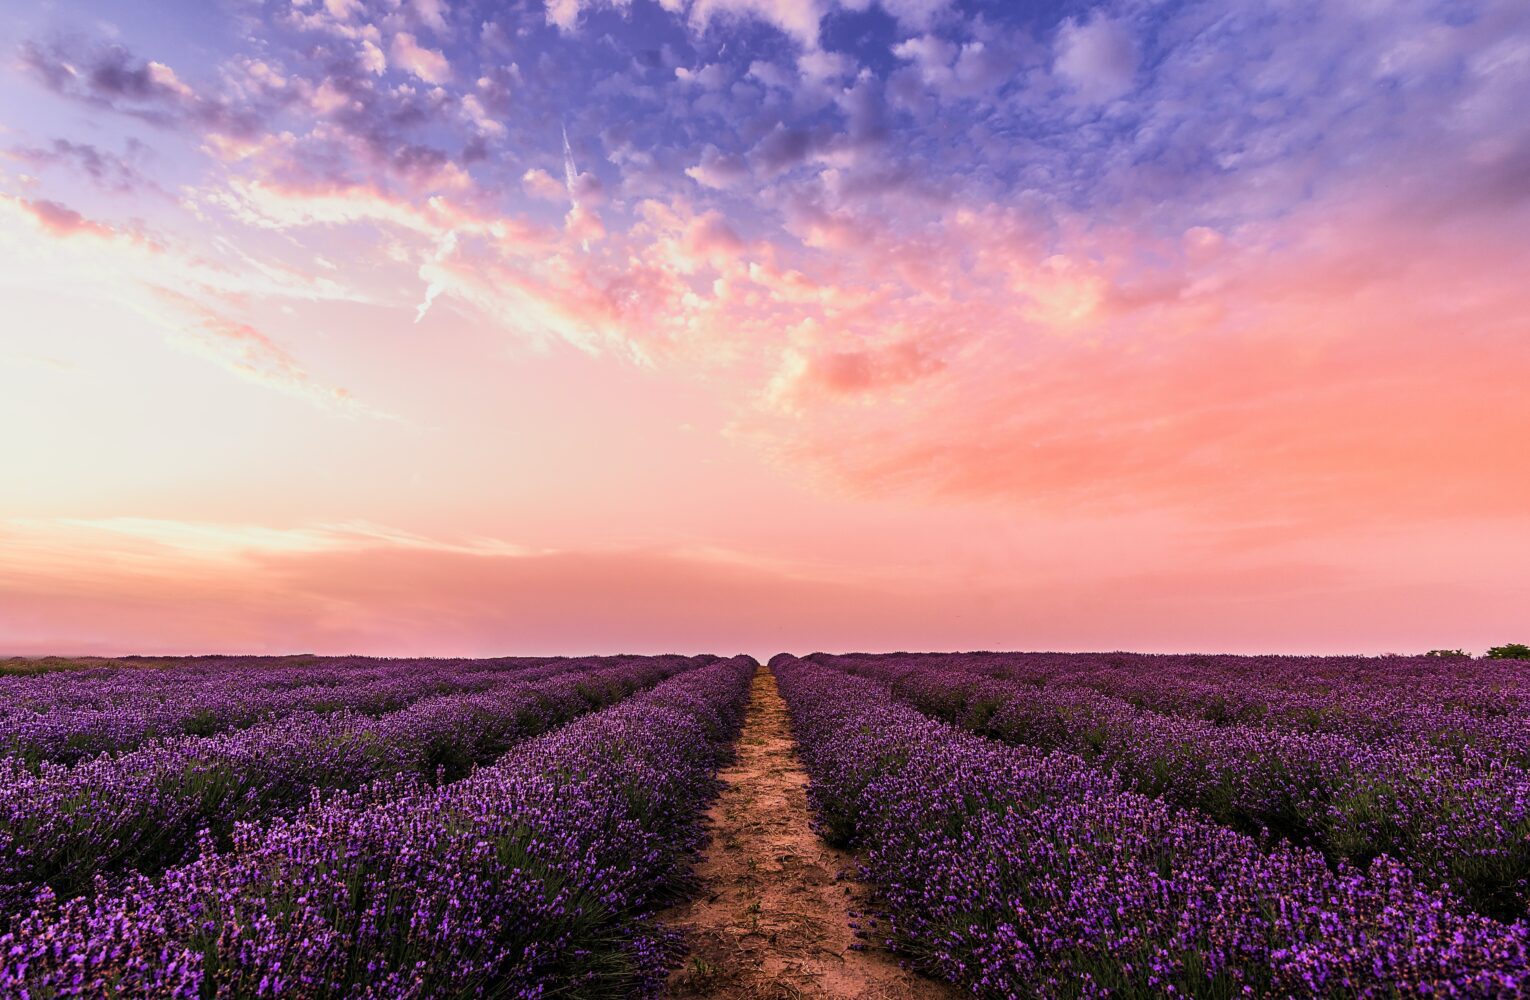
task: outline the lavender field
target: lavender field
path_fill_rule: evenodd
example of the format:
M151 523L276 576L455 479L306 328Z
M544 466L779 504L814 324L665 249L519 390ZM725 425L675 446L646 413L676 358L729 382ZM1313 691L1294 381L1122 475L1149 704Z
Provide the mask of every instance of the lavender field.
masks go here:
M310 657L42 663L0 675L0 992L6 998L929 997L1518 997L1530 992L1530 660L972 653L747 657L687 656L425 660Z
M1418 1000L1530 1000L1530 642L1530 522L1530 0L0 0L0 1000Z

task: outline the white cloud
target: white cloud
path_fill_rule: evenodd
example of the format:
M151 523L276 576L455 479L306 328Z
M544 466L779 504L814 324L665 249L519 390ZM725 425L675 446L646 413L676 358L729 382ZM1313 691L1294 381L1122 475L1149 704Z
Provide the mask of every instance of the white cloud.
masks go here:
M706 187L717 189L726 189L748 177L750 172L747 164L740 155L724 152L709 144L704 149L699 163L686 169L685 174Z
M825 10L818 0L697 0L692 4L690 16L693 26L702 31L719 15L730 17L753 18L774 26L809 49L816 49L819 41L819 25Z
M770 24L796 40L807 49L818 47L819 24L825 11L825 4L819 0L660 0L660 6L672 13L688 12L689 25L696 32L705 31L715 18L750 18ZM575 30L582 9L600 6L627 9L631 0L544 0L547 22L565 31ZM913 0L916 4L926 0Z
M929 26L939 12L950 6L950 0L879 0L879 5L901 24L910 29L921 30Z
M465 116L474 124L481 135L488 136L503 136L506 131L505 127L497 120L490 116L480 100L475 95L469 94L462 98L461 105Z
M534 168L526 171L522 178L522 185L527 194L546 201L559 202L565 201L569 197L565 184L554 177L548 172L539 168Z
M450 78L450 66L444 55L437 51L420 46L413 35L407 32L401 32L395 36L392 47L392 57L399 66L427 83L438 84L445 82Z
M575 28L580 10L583 5L580 0L546 0L546 18L548 23L556 26L564 31L571 31Z
M856 68L854 60L841 53L813 49L802 54L798 59L798 69L804 80L814 84L818 84L840 80L853 74Z
M412 6L415 12L422 22L434 30L440 32L445 31L447 27L445 16L446 5L445 0L413 0Z
M1132 89L1139 62L1138 47L1127 25L1120 21L1100 16L1082 24L1071 18L1064 22L1058 34L1054 51L1055 71L1070 84L1084 100L1094 102L1105 102L1120 97Z
M380 75L386 71L387 67L386 57L381 49L371 41L363 39L361 47L361 62L363 67L375 75Z
M775 64L758 60L751 63L747 73L748 77L768 86L791 90L795 83L795 79L789 71Z

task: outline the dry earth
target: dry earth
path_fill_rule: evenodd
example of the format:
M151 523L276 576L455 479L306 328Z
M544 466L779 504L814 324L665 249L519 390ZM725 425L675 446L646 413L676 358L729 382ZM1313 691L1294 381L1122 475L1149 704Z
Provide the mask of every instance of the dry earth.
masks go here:
M670 978L670 997L712 997L727 1000L780 1000L813 997L865 1000L954 999L956 991L899 968L896 959L881 950L852 950L857 942L846 911L860 909L859 886L848 876L855 859L828 846L810 830L806 798L807 776L797 757L786 708L768 668L756 674L736 762L719 774L725 786L710 813L712 842L697 871L702 885L695 900L670 912L669 919L686 931L693 945L685 964Z

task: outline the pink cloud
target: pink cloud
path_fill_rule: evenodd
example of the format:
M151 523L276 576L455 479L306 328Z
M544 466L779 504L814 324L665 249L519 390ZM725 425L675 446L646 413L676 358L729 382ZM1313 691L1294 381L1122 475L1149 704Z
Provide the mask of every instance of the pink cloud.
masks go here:
M704 262L713 267L725 268L742 257L746 249L745 243L729 225L722 214L714 210L693 218L686 226L682 242L683 249L687 258L693 262Z
M0 562L0 628L18 650L29 642L87 648L180 650L284 648L374 650L392 655L456 650L486 653L512 644L519 653L560 648L576 634L587 650L622 651L776 645L783 621L810 622L827 637L869 627L881 613L843 612L845 605L906 602L874 583L819 578L731 554L636 550L509 554L421 544L400 545L364 536L313 539L325 544L286 545L281 532L241 533L251 546L229 558L151 542L131 543L118 558L88 568L68 560L66 553L29 545L30 531L0 528L17 543ZM177 539L172 525L160 525L159 536Z
M838 394L888 390L900 384L923 378L940 370L946 365L918 340L909 339L874 348L855 350L832 350L804 359L793 380L797 389L803 391L825 391Z
M347 20L362 9L361 0L324 0L324 6L331 16L338 20L343 21Z
M63 238L84 235L105 239L115 239L119 233L111 227L88 219L79 213L57 202L45 200L7 199L32 217L43 230L54 237Z
M1408 650L1451 642L1485 644L1517 623L1525 594L1491 565L1480 582L1367 581L1359 570L1337 570L1322 561L1277 560L1246 566L1188 566L1134 570L1086 581L1017 575L998 585L931 574L893 578L864 575L823 576L734 554L635 549L505 554L355 537L332 544L251 548L234 559L148 545L123 550L113 559L80 560L36 542L28 530L0 525L0 628L8 653L354 652L387 655L479 655L581 652L748 651L764 657L778 651L926 648L1177 649L1253 651Z
M65 237L83 234L112 239L118 234L111 227L93 221L59 203L46 200L33 202L24 202L24 207L33 215L46 231L55 236Z
M158 238L144 231L141 221L135 219L125 227L118 227L92 219L62 203L46 199L28 199L0 194L0 214L8 213L19 219L34 232L49 240L80 242L76 245L83 247L93 243L104 252L115 248L148 261L155 261L165 248Z
M777 425L782 453L819 466L852 489L998 498L1032 509L1119 508L1145 503L1236 523L1276 520L1308 530L1363 521L1384 509L1389 520L1443 516L1497 516L1519 508L1530 484L1526 466L1505 461L1495 441L1530 441L1530 405L1518 387L1530 365L1530 344L1513 332L1513 318L1530 311L1530 294L1508 276L1493 233L1516 223L1500 218L1450 236L1388 215L1382 206L1354 204L1340 217L1315 209L1238 243L1204 229L1186 236L1183 263L1158 273L1127 268L1138 253L1130 246L1098 245L1065 266L1012 245L974 220L959 230L985 247L978 268L938 269L926 293L895 298L895 316L909 322L922 315L944 338L934 350L880 337L857 349L825 325L782 376L793 415ZM836 395L877 385L906 387L884 405L845 407Z
M606 230L598 213L587 205L576 203L566 215L564 230L569 239L578 243L587 251L590 242L602 239L606 236Z

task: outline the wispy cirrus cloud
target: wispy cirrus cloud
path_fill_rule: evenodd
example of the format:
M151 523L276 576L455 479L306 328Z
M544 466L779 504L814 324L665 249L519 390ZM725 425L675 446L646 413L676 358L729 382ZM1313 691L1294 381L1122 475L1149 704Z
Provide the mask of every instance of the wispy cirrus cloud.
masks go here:
M14 146L0 154L35 169L61 164L67 164L85 173L95 185L106 190L124 194L140 191L163 193L163 189L144 175L140 162L145 155L146 147L136 139L128 139L125 155L120 155L91 144L57 138L45 147Z
M132 237L104 224L88 219L80 213L58 202L45 199L34 200L16 198L7 200L12 211L25 214L44 232L56 238L68 238L78 236L86 236L107 240Z
M109 43L88 47L66 39L47 43L24 41L20 51L21 63L35 79L59 95L161 127L193 126L238 134L251 134L259 128L262 115L258 109L234 106L223 100L200 93L183 81L170 65L154 60L140 60L124 46Z
M323 384L299 363L297 359L270 336L248 323L239 321L171 292L161 291L160 296L173 310L160 321L168 328L171 342L185 350L205 358L246 381L298 397L318 405L352 415L382 417L390 415L363 404L344 388Z
M110 276L99 291L114 294L123 305L164 329L173 344L207 359L243 379L347 413L376 416L384 415L354 399L347 390L320 383L286 350L252 324L232 318L225 311L237 298L252 293L287 295L300 298L355 297L330 278L306 278L296 273L250 267L237 269L187 254L138 229L119 228L90 218L58 202L0 196L0 215L19 223L1 243L18 253L19 270L34 274L37 280L65 280L82 270Z

